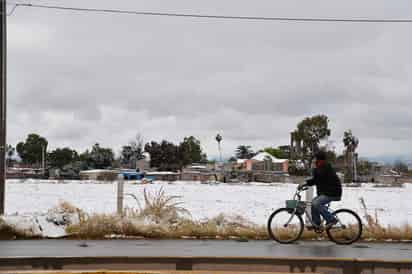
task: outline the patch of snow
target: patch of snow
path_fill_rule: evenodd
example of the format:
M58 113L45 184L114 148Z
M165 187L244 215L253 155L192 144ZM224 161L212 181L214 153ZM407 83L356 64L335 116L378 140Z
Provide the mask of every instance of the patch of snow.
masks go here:
M283 163L289 160L285 159L279 159L266 152L261 152L252 158L252 160L261 161L263 161L268 158L274 163Z
M207 169L207 167L205 166L197 165L193 165L188 168L195 169Z
M20 231L24 232L28 235L32 236L36 236L46 238L59 238L67 236L65 229L70 224L79 222L78 218L75 214L55 213L49 213L47 214L34 214L12 215L7 215L3 217L4 222L11 226Z
M143 190L154 192L163 189L167 195L181 196L182 206L189 210L194 220L201 220L205 218L213 218L222 213L228 216L240 215L254 223L264 225L272 212L279 207L284 207L285 200L291 199L296 188L295 184L276 183L270 184L262 183L228 184L219 183L213 184L202 184L198 182L178 182L156 182L144 185L125 182L125 193L132 193L144 204ZM33 216L46 219L49 209L54 207L62 200L70 203L88 213L116 213L116 182L110 182L103 184L96 181L63 181L66 183L58 183L61 181L36 180L27 180L23 183L18 180L7 180L6 189L6 208L7 218L13 218L13 214L25 216L23 223L33 223ZM363 211L358 198L364 198L368 209L368 213L374 216L376 211L380 223L386 225L402 225L408 223L412 224L412 204L410 200L412 193L412 184L405 184L403 188L376 188L369 184L362 184L361 187L354 188L344 187L343 201L331 203L334 209L343 207L352 209L363 217ZM136 200L129 196L125 196L124 207L137 208ZM61 220L56 217L54 219L58 224ZM52 231L46 234L53 235Z
M173 175L178 174L180 173L168 171L160 171L158 172L147 172L144 174L149 175Z

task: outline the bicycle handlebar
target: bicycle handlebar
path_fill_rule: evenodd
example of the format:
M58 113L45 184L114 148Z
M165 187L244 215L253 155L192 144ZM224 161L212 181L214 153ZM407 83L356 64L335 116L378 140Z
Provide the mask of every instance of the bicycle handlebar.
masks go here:
M306 186L304 186L298 185L297 189L295 193L294 197L297 197L300 201L301 199L301 195L300 193L309 189L309 186L304 185Z
M297 190L297 192L300 192L305 191L309 189L309 186L305 185L298 185Z
M309 189L309 187L307 186L305 186L301 188L301 191L305 191Z

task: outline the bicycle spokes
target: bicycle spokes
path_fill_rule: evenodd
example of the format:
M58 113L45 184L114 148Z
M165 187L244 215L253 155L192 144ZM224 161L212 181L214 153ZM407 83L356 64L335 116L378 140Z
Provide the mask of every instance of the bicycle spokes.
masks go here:
M295 215L294 211L291 215L290 213L290 218L288 220L285 224L284 226L287 227L292 221L295 216Z
M352 243L360 238L362 231L362 224L360 218L357 214L350 210L344 209L340 209L342 210L337 210L334 214L337 219L338 219L338 223L327 230L328 235L331 240L339 244L348 244Z
M268 226L268 231L272 238L279 242L284 243L290 243L297 240L300 236L303 230L303 222L301 216L294 214L288 209L279 209L271 215L269 219Z

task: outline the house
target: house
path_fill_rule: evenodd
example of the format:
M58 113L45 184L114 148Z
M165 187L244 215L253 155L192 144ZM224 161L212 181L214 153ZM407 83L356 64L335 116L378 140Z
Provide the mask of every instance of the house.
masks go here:
M95 169L93 170L89 170L81 171L80 174L80 179L83 180L88 180L107 181L113 181L117 179L119 174L119 170L111 170L99 169Z
M8 167L6 170L6 178L11 179L47 179L47 170L44 170L40 168L19 167Z
M234 167L237 169L241 170L245 170L246 168L246 162L249 160L247 159L237 159L236 163L234 163Z
M212 180L216 177L216 173L211 169L208 166L199 164L193 164L183 169L181 175L181 180L188 181L203 181L201 182Z
M150 170L150 160L151 162L150 154L148 152L144 152L143 155L144 157L136 162L136 170L141 171L139 172L143 172L149 170Z
M176 181L180 179L180 173L176 172L164 171L154 171L150 172L146 172L145 174L145 178L153 178L153 180L158 181L167 181L171 182Z
M64 169L56 168L50 168L49 171L49 179L55 179L57 180L61 179L72 180L76 180L80 179L79 173L76 170L68 168Z
M285 175L288 175L289 163L289 159L279 159L266 152L261 152L254 156L253 158L237 162L242 165L242 170L252 173L252 180L259 182L285 182Z
M266 152L261 152L257 154L257 155L250 159L244 161L243 164L246 170L249 171L273 171L279 173L288 173L289 164L289 160L287 159L279 159Z

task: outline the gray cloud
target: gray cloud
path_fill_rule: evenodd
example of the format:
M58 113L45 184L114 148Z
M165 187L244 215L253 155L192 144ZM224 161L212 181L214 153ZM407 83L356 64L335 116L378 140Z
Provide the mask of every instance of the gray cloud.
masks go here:
M339 144L344 130L351 128L361 139L360 152L367 156L398 153L409 154L412 115L410 90L412 86L412 56L410 52L412 39L408 36L410 25L247 22L89 14L83 14L20 8L9 19L9 65L9 142L14 143L24 138L27 133L35 131L47 136L52 147L68 145L83 149L97 141L118 148L140 131L147 140L165 138L176 141L188 134L198 136L209 155L217 155L215 135L218 131L224 135L224 153L229 156L238 144L250 144L256 148L289 143L289 133L303 117L321 113L329 115L333 132L332 138ZM145 10L269 16L404 18L412 13L407 1L347 1L340 3L325 1L275 3L271 1L247 2L231 1L197 1L179 0L171 2L157 1L84 1L74 0L63 4L75 6ZM49 0L53 4L62 4L61 0Z

